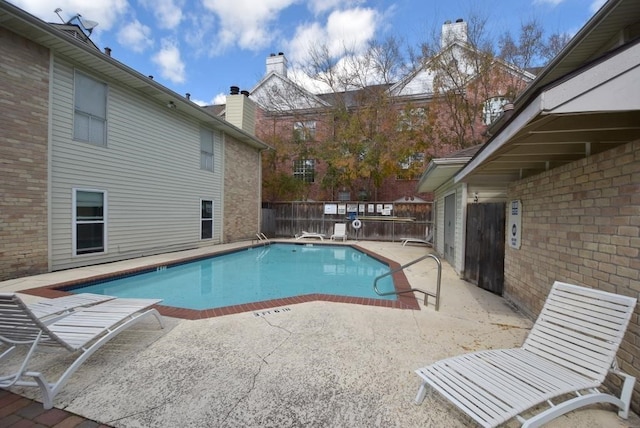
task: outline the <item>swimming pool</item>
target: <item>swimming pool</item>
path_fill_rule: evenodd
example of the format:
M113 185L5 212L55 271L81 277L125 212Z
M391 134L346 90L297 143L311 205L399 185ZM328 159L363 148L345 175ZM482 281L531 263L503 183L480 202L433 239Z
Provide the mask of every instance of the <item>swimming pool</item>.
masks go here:
M275 243L269 246L252 248L180 264L156 267L152 270L116 279L109 279L94 283L75 285L67 290L74 293L87 292L111 295L119 297L154 298L163 299L162 305L197 310L211 309L310 294L345 296L383 300L396 300L395 296L379 296L372 290L375 277L390 271L389 266L350 246ZM394 291L394 285L390 276L377 283L381 291Z

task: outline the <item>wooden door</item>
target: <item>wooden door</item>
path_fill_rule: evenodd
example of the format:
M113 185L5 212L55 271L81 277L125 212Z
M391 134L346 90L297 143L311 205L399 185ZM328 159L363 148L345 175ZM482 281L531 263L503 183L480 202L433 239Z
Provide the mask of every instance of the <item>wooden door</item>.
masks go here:
M466 279L482 288L502 296L504 281L505 228L505 203L483 203L481 204L471 204L467 206L467 214L464 275Z

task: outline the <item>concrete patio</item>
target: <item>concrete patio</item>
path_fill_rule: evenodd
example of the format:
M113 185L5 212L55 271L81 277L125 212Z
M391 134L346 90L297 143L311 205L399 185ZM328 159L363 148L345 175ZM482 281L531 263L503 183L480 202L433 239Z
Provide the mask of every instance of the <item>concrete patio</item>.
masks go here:
M519 346L533 323L514 310L502 299L458 278L447 263L443 263L440 311L435 311L432 300L418 311L316 301L258 312L251 312L193 321L165 317L167 327L161 331L151 319L123 333L92 356L78 371L54 401L56 407L114 427L274 427L288 426L343 427L472 427L473 422L437 395L429 395L421 406L412 403L420 383L413 370L443 357L483 349ZM175 253L1 282L0 292L17 291L107 270L118 270L184 256ZM634 413L624 422L610 406L594 406L559 418L547 426L554 427L640 427L640 421ZM366 241L357 244L403 264L425 254L425 247ZM431 259L407 268L406 275L413 287L435 291L437 266ZM61 373L71 359L63 354L44 353L37 356L35 365L51 376ZM13 392L39 400L39 390L14 388ZM507 426L519 426L512 420Z

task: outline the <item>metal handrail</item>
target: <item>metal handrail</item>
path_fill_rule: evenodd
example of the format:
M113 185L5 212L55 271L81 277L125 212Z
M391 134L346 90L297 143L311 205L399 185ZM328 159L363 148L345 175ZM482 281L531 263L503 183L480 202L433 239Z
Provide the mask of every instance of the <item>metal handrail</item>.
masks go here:
M439 307L441 283L442 264L439 258L434 254L430 253L399 267L381 275L380 275L374 279L373 287L376 294L381 296L396 295L411 292L419 292L424 294L424 305L428 307L428 297L430 296L435 298L435 307L436 311L439 311ZM419 289L412 288L408 290L398 291L394 291L383 293L378 290L377 285L378 281L383 278L391 275L427 258L433 258L436 262L438 266L437 283L436 293Z
M264 245L270 245L271 243L271 242L266 236L264 233L260 232L261 233L256 233L256 237L258 238L258 241Z

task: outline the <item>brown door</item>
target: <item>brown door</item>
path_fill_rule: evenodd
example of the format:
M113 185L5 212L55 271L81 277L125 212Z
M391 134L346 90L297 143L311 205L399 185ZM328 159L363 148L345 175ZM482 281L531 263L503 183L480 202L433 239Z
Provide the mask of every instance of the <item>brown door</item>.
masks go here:
M464 275L466 279L482 288L502 296L504 281L505 226L505 203L483 203L481 204L471 204L467 206L467 214Z

